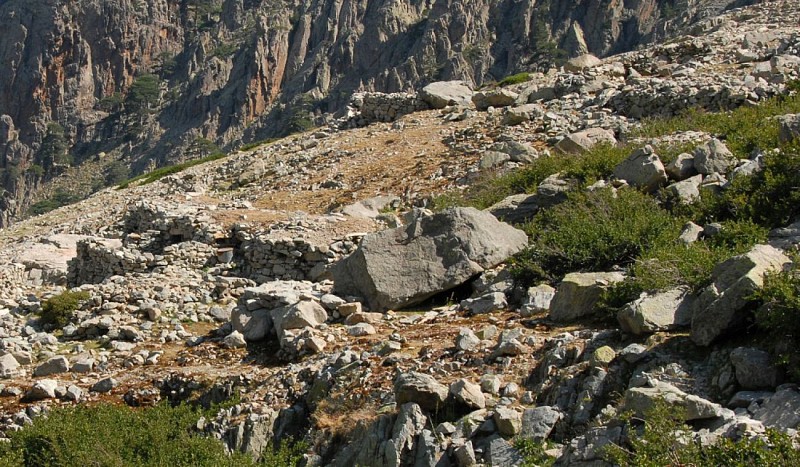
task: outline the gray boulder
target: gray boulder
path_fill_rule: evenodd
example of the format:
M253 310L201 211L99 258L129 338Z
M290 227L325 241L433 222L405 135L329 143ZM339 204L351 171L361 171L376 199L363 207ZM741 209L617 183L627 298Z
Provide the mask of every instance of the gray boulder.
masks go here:
M246 340L243 334L238 331L234 331L228 335L224 338L222 343L224 347L229 348L243 348L247 346Z
M467 328L461 328L457 336L455 341L455 345L458 350L468 351L472 351L480 344L480 340L471 329Z
M492 150L508 154L513 162L528 163L532 162L538 158L539 154L537 150L531 146L527 144L514 141L503 141L494 144L489 148Z
M493 90L476 92L472 97L472 101L478 110L486 110L490 107L505 107L514 105L518 98L518 94L512 91L505 89L495 89Z
M534 287L528 288L525 301L520 308L520 312L523 317L529 317L535 314L549 310L552 300L555 295L556 289L546 284L541 284Z
M665 169L668 175L673 179L679 181L684 180L697 174L694 164L694 155L687 153L682 153L677 156L676 159L669 163Z
M497 427L498 432L505 437L513 437L520 433L522 422L522 414L516 410L509 408L505 408L501 407L494 410L493 419Z
M420 215L403 227L366 236L359 247L353 254L337 263L332 269L334 281L333 294L363 296L372 310L397 309L419 303L436 294L458 286L487 269L493 268L527 246L527 237L524 232L499 221L489 213L470 208L454 208L429 216Z
M47 399L51 399L56 397L56 390L58 386L58 382L51 379L43 379L36 382L33 386L25 395L25 400L30 401L37 401Z
M449 392L457 402L466 406L472 409L481 409L485 408L485 397L482 392L480 386L465 379L460 379L450 384Z
M800 114L788 114L778 117L777 117L780 124L779 137L780 141L785 142L789 142L800 137Z
M555 148L564 153L570 153L575 154L583 152L601 144L616 145L617 141L613 131L608 130L596 127L570 134L557 143Z
M503 164L511 160L511 157L507 154L502 152L489 150L491 151L484 151L479 161L478 165L480 169L488 169L501 166Z
M703 175L697 175L695 176L672 184L666 187L667 192L680 202L682 204L691 204L700 199L700 189L703 179Z
M766 399L754 413L753 418L762 422L765 426L783 430L800 428L800 392L795 388L785 388Z
M396 207L401 202L400 198L393 196L376 196L346 206L342 209L342 213L349 216L358 218L373 219L377 217L380 213L380 211L388 207Z
M543 108L537 104L525 104L518 106L507 108L503 115L503 124L508 125L517 125L527 121L531 121L544 114Z
M654 387L639 387L628 389L625 395L623 409L631 411L638 417L644 416L655 404L657 400L662 400L671 405L685 409L684 416L685 421L712 419L725 416L732 412L728 411L719 405L694 395L690 395L667 383L656 382Z
M10 378L16 376L19 372L20 365L14 356L9 353L0 356L0 378Z
M677 288L668 291L644 296L628 304L617 314L617 318L623 330L629 333L637 335L679 328L690 324L693 299L686 288Z
M498 435L490 437L486 447L485 459L490 466L516 467L522 464L524 460L519 451L507 441Z
M481 296L477 298L464 299L460 304L460 308L472 314L482 314L494 311L506 309L508 305L505 294L501 292L493 292Z
M654 152L652 147L648 145L635 151L626 159L615 167L613 174L618 179L627 181L631 185L641 188L649 192L653 192L667 181L666 171L660 159Z
M398 406L409 402L413 402L419 405L423 409L432 411L437 409L443 405L448 395L448 388L440 383L434 378L426 374L414 372L399 373L394 383L395 399Z
M564 416L558 409L548 406L541 406L533 408L525 409L522 416L521 435L524 438L529 438L538 441L548 438L555 426Z
M734 368L736 379L740 386L744 389L754 390L755 389L772 389L780 384L781 377L781 373L777 367L773 365L769 353L762 350L752 348L740 347L733 350L730 355L730 361Z
M594 313L594 309L604 290L615 283L620 282L625 278L624 274L617 272L602 272L598 273L573 273L567 274L558 286L555 294L550 304L550 318L555 321L562 322L568 322Z
M715 138L705 144L696 148L694 152L694 166L698 173L705 175L716 173L724 174L736 166L738 160L731 152L724 143Z
M33 373L34 376L46 376L54 374L64 373L68 372L70 367L68 359L64 356L55 356L38 366Z
M691 328L691 338L698 345L707 346L715 339L727 331L741 324L747 316L746 309L753 293L762 287L764 273L779 270L791 260L779 250L769 245L756 245L748 253L731 258L715 266L712 272L713 283L701 293L693 308Z
M499 219L503 221L516 224L524 222L532 218L539 210L539 198L537 194L519 194L507 197L486 209L486 210Z
M457 105L461 106L472 107L472 98L473 92L463 81L445 81L431 83L424 87L419 94L422 100L435 109L441 109L450 105Z
M98 381L93 385L91 386L90 391L95 392L106 393L111 391L119 385L118 381L112 377L108 377Z

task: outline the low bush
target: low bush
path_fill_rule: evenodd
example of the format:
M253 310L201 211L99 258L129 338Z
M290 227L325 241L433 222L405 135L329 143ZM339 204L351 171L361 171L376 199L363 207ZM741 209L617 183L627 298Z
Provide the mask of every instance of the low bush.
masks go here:
M49 324L60 328L69 323L81 302L90 298L89 292L83 291L66 291L58 295L51 297L43 302L42 309L40 317L43 324Z
M639 420L629 415L623 417L630 425L641 424L641 431L631 426L629 439L626 446L611 444L603 451L605 460L621 467L634 467L686 466L703 467L730 466L775 466L800 465L800 452L793 445L792 439L787 435L771 430L767 430L766 439L759 438L736 441L724 438L713 444L704 446L692 438L692 429L683 422L682 411L679 407L660 400Z
M302 442L284 441L275 450L268 446L257 464L249 455L238 453L228 454L222 442L195 432L194 428L201 416L213 417L213 409L204 412L184 403L176 407L163 403L153 407L138 409L106 404L91 406L84 405L53 409L49 414L34 419L34 423L17 432L9 433L10 442L0 444L0 466L209 466L247 466L294 467L300 464L307 445Z
M737 157L747 158L754 149L767 150L778 146L779 123L771 117L784 114L800 112L800 95L782 96L767 100L755 107L743 106L728 112L712 113L699 109L692 109L679 116L668 118L654 118L646 121L636 136L656 137L680 131L703 131L713 135L724 135L726 144Z
M615 193L610 190L599 190L587 193L573 192L567 201L537 215L525 228L530 238L530 247L513 259L513 269L517 277L529 282L545 280L558 281L568 272L607 271L613 266L626 266L631 264L644 252L677 239L681 223L659 206L655 199L634 189L622 189Z
M10 433L10 442L0 444L0 465L19 466L84 466L88 465L127 466L194 466L253 465L252 459L242 454L227 455L223 444L217 440L193 433L191 427L196 424L202 414L186 404L173 408L166 404L161 404L154 407L145 409L132 409L123 406L101 405L92 407L80 406L53 409L48 415L36 418L32 424L17 432Z

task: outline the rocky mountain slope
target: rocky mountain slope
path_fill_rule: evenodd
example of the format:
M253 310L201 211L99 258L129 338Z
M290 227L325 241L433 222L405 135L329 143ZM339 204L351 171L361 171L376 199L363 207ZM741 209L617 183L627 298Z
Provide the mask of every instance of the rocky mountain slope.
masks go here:
M210 0L154 1L7 1L0 4L4 27L0 34L0 60L9 65L0 70L0 165L4 195L0 200L0 228L25 215L29 206L40 200L80 198L108 183L109 174L122 174L129 165L137 173L148 167L196 156L216 145L230 149L236 142L257 140L306 128L323 115L343 109L353 91L407 92L435 80L462 79L476 86L522 71L551 65L556 60L589 52L601 57L636 47L743 1L652 0L631 2L588 0L570 3L545 1L506 2L388 2L380 0L341 2ZM104 163L84 166L82 181L61 194L45 183L71 166L98 159Z
M746 7L690 23L691 35L677 35L653 46L600 59L584 54L549 72L533 72L516 84L472 90L469 81L439 81L414 93L359 93L329 124L159 178L102 190L87 199L11 225L0 232L0 427L8 437L58 405L110 403L146 406L162 401L236 402L191 428L257 458L282 439L307 440L306 465L520 465L524 456L515 440L530 439L558 465L607 465L607 445L631 449L641 428L637 421L662 399L682 409L683 434L668 433L690 446L762 438L769 427L795 435L800 422L800 396L794 375L775 362L779 349L753 329L753 292L764 289L764 276L791 266L798 241L792 185L780 199L760 192L797 168L794 145L800 136L798 93L800 43L797 2L781 0ZM599 207L586 223L604 228L604 205L615 220L645 216L632 243L640 245L665 232L672 236L661 246L682 255L654 269L656 278L673 275L672 267L710 257L702 278L644 288L610 313L607 293L617 284L642 285L647 264L659 260L631 247L602 264L599 250L582 259L564 254L556 263L579 265L565 271L549 268L547 240L561 218L579 218L582 199ZM583 27L587 45L605 55L627 47L632 34L648 34L644 14L610 38ZM203 35L225 23L231 32L254 4L226 2L220 12L197 13L181 2L185 24L216 18ZM187 32L128 27L156 55ZM740 114L714 115L729 110L773 113L745 129ZM721 213L709 199L734 203L725 220L683 213ZM569 36L577 10L551 12ZM577 230L564 237L589 245L595 230ZM392 19L423 13L393 2ZM459 11L430 4L428 20ZM172 14L168 3L160 10L134 10L143 17ZM388 22L378 29L401 33L400 23ZM8 140L23 148L23 127ZM704 224L669 227L690 218ZM487 205L484 210L446 205ZM61 6L81 10L92 2Z

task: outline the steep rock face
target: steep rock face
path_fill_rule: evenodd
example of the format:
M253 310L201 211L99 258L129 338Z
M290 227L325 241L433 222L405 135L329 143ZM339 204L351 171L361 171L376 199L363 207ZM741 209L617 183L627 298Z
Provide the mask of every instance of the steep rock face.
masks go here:
M705 10L724 7L735 0L704 2L696 0L581 0L576 2L455 0L296 0L286 3L273 0L146 0L89 0L81 2L8 0L0 4L0 58L6 66L0 69L0 126L14 131L0 131L0 166L3 170L0 227L21 214L41 182L58 174L59 168L49 166L41 147L51 121L63 127L67 145L78 163L105 151L139 168L184 157L185 149L202 137L223 146L242 139L255 139L306 127L315 113L342 109L353 90L400 91L414 89L434 80L461 79L474 86L553 61L560 47L575 55L587 51L600 56L628 49L696 16L700 3ZM130 95L137 80L147 74L157 75L155 97L135 113ZM663 20L666 9L673 16Z

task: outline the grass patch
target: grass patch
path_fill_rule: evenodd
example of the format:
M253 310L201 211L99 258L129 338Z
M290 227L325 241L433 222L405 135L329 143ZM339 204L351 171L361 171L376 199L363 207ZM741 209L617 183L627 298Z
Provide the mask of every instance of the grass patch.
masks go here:
M504 77L498 84L498 86L505 86L517 84L530 81L531 77L529 73L525 72Z
M52 197L33 204L28 210L29 214L34 215L40 215L81 200L80 196L58 189Z
M124 189L135 183L140 182L141 185L152 183L162 178L182 171L189 168L205 163L221 159L227 156L225 153L215 153L199 159L190 160L179 164L163 167L130 179L118 185L118 189Z
M683 131L702 131L715 135L724 135L726 144L731 151L740 158L746 158L755 149L767 150L777 146L779 123L771 117L784 114L800 112L800 95L792 96L781 96L767 100L755 107L740 107L730 112L712 113L699 109L692 109L681 115L666 119L660 118L646 119L641 129L633 136L656 137Z
M276 141L278 140L275 138L270 138L262 140L244 144L237 149L240 151L248 151Z

